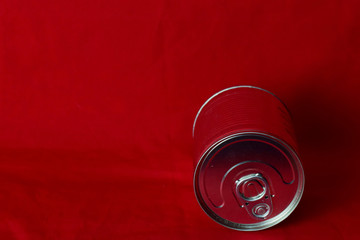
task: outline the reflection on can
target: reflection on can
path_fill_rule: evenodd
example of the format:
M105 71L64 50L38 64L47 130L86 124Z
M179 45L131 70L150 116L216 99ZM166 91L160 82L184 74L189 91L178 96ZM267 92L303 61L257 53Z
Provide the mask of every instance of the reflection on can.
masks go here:
M272 226L282 221L295 209L301 198L304 187L304 175L302 166L297 153L297 147L289 112L284 104L273 94L263 89L250 86L237 86L220 91L207 100L200 109L194 121L193 134L196 149L194 183L195 195L201 207L213 220L226 227L238 230L261 230Z

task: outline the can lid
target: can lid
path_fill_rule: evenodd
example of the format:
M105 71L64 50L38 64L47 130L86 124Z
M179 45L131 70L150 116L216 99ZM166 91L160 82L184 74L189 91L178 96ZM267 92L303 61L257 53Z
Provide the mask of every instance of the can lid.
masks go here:
M200 205L207 214L215 221L227 227L239 230L258 230L270 227L285 219L296 207L302 195L304 187L304 173L299 159L294 150L280 140L264 133L247 132L232 135L222 139L212 145L202 157L195 170L194 183L195 194Z

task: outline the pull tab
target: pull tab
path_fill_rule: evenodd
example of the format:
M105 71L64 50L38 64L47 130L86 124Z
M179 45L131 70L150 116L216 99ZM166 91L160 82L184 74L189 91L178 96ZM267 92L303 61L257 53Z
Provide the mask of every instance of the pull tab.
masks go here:
M258 219L264 219L271 213L272 209L272 205L270 189L268 183L264 177L259 173L250 174L246 175L235 181L235 185L234 189L236 198L238 202L242 208L246 208L247 212L252 216Z

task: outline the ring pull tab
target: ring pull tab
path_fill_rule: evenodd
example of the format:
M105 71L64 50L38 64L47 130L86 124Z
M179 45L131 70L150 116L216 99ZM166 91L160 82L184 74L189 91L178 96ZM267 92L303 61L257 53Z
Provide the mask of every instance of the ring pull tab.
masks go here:
M248 214L258 219L265 219L270 214L272 210L272 206L271 195L269 185L266 179L259 173L250 174L246 175L235 181L234 190L236 198L241 207L247 210Z

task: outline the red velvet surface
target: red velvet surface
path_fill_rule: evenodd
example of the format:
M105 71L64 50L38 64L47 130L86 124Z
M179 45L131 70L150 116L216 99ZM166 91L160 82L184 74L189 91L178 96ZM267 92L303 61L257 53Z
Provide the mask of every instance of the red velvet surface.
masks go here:
M54 1L4 0L0 5L0 239L32 239L278 239L322 238L327 239L357 239L359 234L359 134L360 106L359 82L360 44L360 6L358 1L256 1L252 0L216 1L159 1L155 0L97 1L72 0ZM193 162L192 123L198 109L205 100L218 90L240 84L256 85L275 93L287 104L293 115L306 177L305 193L299 206L289 218L273 228L257 232L239 232L227 229L215 223L202 212L195 199L192 187Z

